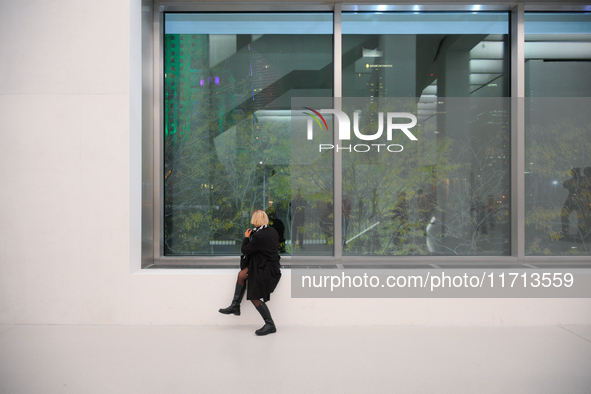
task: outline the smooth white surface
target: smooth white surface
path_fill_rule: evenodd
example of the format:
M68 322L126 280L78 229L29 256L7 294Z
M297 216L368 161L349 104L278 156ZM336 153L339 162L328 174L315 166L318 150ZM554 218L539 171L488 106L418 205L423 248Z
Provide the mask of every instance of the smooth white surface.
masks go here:
M285 273L268 305L286 325L417 325L541 325L564 324L591 324L591 307L588 299L291 299L290 277ZM230 318L231 324L255 324L259 318L253 306L247 300L242 303L242 315L239 320L217 313L218 309L229 305L233 292L236 275L229 273L218 275L131 275L130 324L145 325L182 324L202 324L225 325Z
M130 2L26 1L0 3L0 69L0 127L3 142L0 146L1 183L5 186L0 191L0 212L3 224L0 230L0 322L24 323L77 324L84 323L123 324L129 322L130 206Z
M129 93L129 32L130 8L127 3L116 0L107 0L99 2L67 0L47 1L24 0L15 2L6 1L0 2L0 34L3 38L0 48L0 67L3 71L0 77L0 89L1 93L21 94L42 93L46 94L65 93L69 94L92 93Z
M579 336L589 341L591 341L591 326L585 325L564 325L563 328L573 333L574 334Z
M79 34L81 41L80 45L81 73L80 91L84 93L123 94L129 94L130 34L130 1L111 0L97 1L83 1L79 17L81 25Z
M278 324L278 333L258 338L253 331L260 326L156 326L152 327L122 326L18 326L0 334L0 393L25 393L314 393L588 393L590 385L591 342L559 326L535 327L426 327L422 326L366 327L292 327ZM579 326L570 330L590 330Z
M139 105L137 55L140 47L139 0L94 2L69 0L49 1L24 0L0 3L0 134L0 185L0 324L10 326L17 324L176 325L188 324L219 325L236 324L258 324L259 317L253 307L245 303L243 316L237 320L217 313L218 308L227 306L232 296L236 273L230 270L194 271L156 271L134 273L138 263L139 237L138 190L141 186L138 158L140 150L137 126ZM337 300L291 299L289 276L286 272L269 305L281 324L299 326L330 325L523 325L591 324L591 299L477 299L473 300L419 299Z
M82 98L81 168L82 177L81 181L82 199L84 206L81 223L83 234L81 241L82 258L81 278L83 290L81 296L83 306L79 322L91 324L99 321L105 324L124 324L128 321L129 311L128 303L129 285L128 277L129 253L129 181L127 156L129 151L128 114L120 109L128 107L128 95L89 95Z
M3 224L0 228L0 324L39 321L66 323L76 323L80 309L81 241L82 237L80 224L83 209L81 197L80 118L80 96L56 94L52 95L0 95L2 142L0 146L0 182L3 186L0 190L0 215Z
M7 325L0 325L0 333L6 332L7 331L16 327L17 326Z
M83 44L82 29L82 8L91 2L82 2L74 0L40 1L25 0L21 1L4 1L0 2L0 69L0 94L21 94L42 93L47 94L66 93L71 94L80 92L83 70L81 66L81 54L80 49Z

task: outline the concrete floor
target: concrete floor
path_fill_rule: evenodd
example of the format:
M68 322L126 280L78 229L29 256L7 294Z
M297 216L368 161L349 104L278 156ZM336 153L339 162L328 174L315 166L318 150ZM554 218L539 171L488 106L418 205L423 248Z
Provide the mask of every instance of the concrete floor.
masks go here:
M279 326L278 333L263 337L254 336L255 326L84 326L19 325L0 327L0 393L256 393L583 393L591 393L591 326L521 326L453 327L411 326L333 327Z

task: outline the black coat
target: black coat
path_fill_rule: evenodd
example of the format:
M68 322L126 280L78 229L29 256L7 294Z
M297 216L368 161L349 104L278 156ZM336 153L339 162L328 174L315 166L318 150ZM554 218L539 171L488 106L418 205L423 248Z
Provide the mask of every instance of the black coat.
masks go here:
M247 300L262 299L266 302L270 299L270 294L273 292L279 281L281 276L280 267L280 257L278 253L279 245L279 240L277 232L273 227L264 227L251 234L250 238L244 238L241 249L242 254L246 255L249 261L247 296Z

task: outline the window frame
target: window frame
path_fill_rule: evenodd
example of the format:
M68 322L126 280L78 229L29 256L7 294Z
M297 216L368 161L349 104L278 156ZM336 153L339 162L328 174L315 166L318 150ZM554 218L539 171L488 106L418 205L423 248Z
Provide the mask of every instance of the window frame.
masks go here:
M493 11L505 11L509 13L510 70L510 86L512 102L511 121L511 159L510 163L511 191L510 219L511 223L511 256L343 256L341 242L335 242L333 256L297 256L297 262L290 256L282 256L282 263L286 268L293 265L323 268L331 267L342 268L352 265L358 266L371 260L371 266L394 267L398 265L430 265L436 268L451 264L469 267L529 268L534 267L548 267L561 263L588 265L591 261L591 256L525 256L525 194L524 173L525 143L524 139L525 121L524 99L525 95L524 52L524 15L526 11L555 12L586 12L585 5L576 3L559 5L485 2L480 5L466 4L435 4L419 5L397 4L379 5L284 3L195 3L161 2L148 3L144 0L142 30L142 65L143 73L142 96L142 269L157 268L236 268L239 264L237 256L165 256L163 247L164 235L164 191L162 177L163 172L164 76L164 13L172 12L333 12L333 34L334 98L342 97L342 53L341 14L345 11L452 11L456 12ZM342 239L342 221L338 220L342 209L342 160L340 152L334 154L334 239Z

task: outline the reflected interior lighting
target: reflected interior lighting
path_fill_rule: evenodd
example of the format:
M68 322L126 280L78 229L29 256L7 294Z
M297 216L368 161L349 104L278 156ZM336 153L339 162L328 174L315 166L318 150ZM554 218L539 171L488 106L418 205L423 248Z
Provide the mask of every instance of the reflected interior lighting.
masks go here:
M217 75L215 78L215 84L218 85L219 85L220 81L219 82L219 78Z
M552 184L557 185L559 182L555 180L552 182Z
M379 5L377 9L379 11L386 11L386 7L387 9L386 5Z
M472 7L472 11L480 11L481 9L481 5L475 5Z

